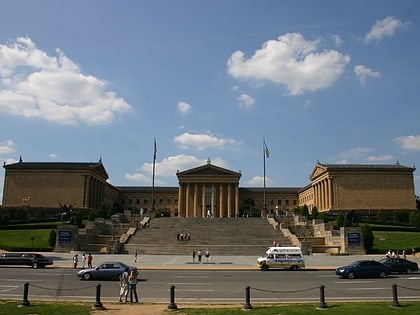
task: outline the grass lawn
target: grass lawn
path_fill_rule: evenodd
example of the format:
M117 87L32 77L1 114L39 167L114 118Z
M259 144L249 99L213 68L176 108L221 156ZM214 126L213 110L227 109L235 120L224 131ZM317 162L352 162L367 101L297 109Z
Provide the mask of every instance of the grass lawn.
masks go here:
M37 302L31 302L30 306L22 307L20 302L12 301L0 301L0 314L11 315L43 314L54 315L87 315L91 314L92 308L92 304L85 303L81 304L71 303L59 303Z
M319 304L284 304L276 306L256 306L248 313L255 315L299 315L320 314L325 310L326 314L343 315L356 315L365 314L374 315L397 314L418 314L420 307L420 302L408 302L400 303L402 307L396 308L390 307L391 303L385 302L375 302L363 303L356 302L352 303L327 303L328 309L318 310L317 308ZM182 309L180 314L193 315L229 315L244 314L244 310L228 308L224 309L212 309L205 308L201 309Z
M51 230L47 229L35 229L31 230L0 230L0 248L23 248L29 250L33 248L38 249L42 249L49 250L49 237ZM33 239L33 244L32 241L32 237Z
M415 247L416 248L420 247L420 232L402 232L380 231L373 231L374 239L374 243L373 248L376 252L385 254L389 249L394 250L398 250L401 255L403 249L410 250L411 254L411 248Z

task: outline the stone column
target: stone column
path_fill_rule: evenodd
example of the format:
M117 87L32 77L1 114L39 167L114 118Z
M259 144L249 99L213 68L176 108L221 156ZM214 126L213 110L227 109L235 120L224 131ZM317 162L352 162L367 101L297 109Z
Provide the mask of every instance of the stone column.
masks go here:
M219 201L219 217L224 217L224 213L225 211L223 201L223 193L224 195L223 188L224 188L223 184L220 184Z
M193 216L196 217L197 217L198 201L198 185L199 184L195 183L194 188L194 197L193 208L194 206L193 212Z
M216 188L214 184L212 184L211 193L211 213L215 218L216 216Z
M239 188L237 182L235 185L235 216L238 217L239 217Z
M333 197L333 191L332 182L332 178L330 178L328 179L329 195L329 206L330 210L333 209L334 202Z
M185 207L185 217L190 217L190 201L189 203L190 195L190 185L188 182L186 185L186 190Z
M183 188L183 184L180 183L179 185L178 198L178 216L181 217L182 217L183 209L184 209L183 196L184 193Z
M228 191L227 194L228 194L227 199L228 217L232 217L232 184L227 184Z
M205 217L206 215L206 185L204 182L202 185L202 204L201 217Z

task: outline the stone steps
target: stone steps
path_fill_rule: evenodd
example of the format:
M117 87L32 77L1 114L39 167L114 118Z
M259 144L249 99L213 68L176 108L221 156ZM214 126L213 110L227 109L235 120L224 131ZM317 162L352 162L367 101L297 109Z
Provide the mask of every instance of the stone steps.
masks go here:
M190 255L194 251L209 249L214 255L261 255L266 249L275 240L282 245L291 245L279 230L275 230L267 221L260 218L192 218L164 217L152 219L147 228L139 229L135 234L131 236L127 244L124 244L122 251L126 253L133 253L135 249L144 254ZM190 234L190 240L179 240L176 234L185 232Z

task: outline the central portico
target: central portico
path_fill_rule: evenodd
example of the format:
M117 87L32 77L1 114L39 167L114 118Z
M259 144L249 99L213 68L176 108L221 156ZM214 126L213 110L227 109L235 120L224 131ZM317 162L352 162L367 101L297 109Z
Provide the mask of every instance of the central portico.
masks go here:
M206 165L180 172L178 170L177 175L179 183L178 198L178 216L183 217L205 217L210 215L214 217L239 217L239 180L241 176L241 172L236 172L213 165L209 159Z

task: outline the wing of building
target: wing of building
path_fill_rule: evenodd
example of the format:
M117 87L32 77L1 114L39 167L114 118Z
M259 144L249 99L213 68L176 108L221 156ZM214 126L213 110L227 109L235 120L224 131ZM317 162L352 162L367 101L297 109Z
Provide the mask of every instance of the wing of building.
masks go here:
M176 173L179 183L179 187L113 186L107 182L108 175L101 160L95 163L27 162L21 161L3 166L5 170L2 207L16 207L21 206L34 207L57 208L59 204L67 204L79 209L98 209L102 204L111 205L116 201L126 209L138 213L142 211L146 212L151 209L153 196L155 208L164 210L172 216L193 217L204 217L209 215L219 217L243 216L250 204L261 211L266 206L269 214L279 210L288 211L306 205L311 210L315 205L319 212L358 210L416 210L414 182L413 174L416 168L399 165L359 164L354 165L317 163L310 177L310 183L303 187L238 187L241 173L216 166L209 161L205 165Z

